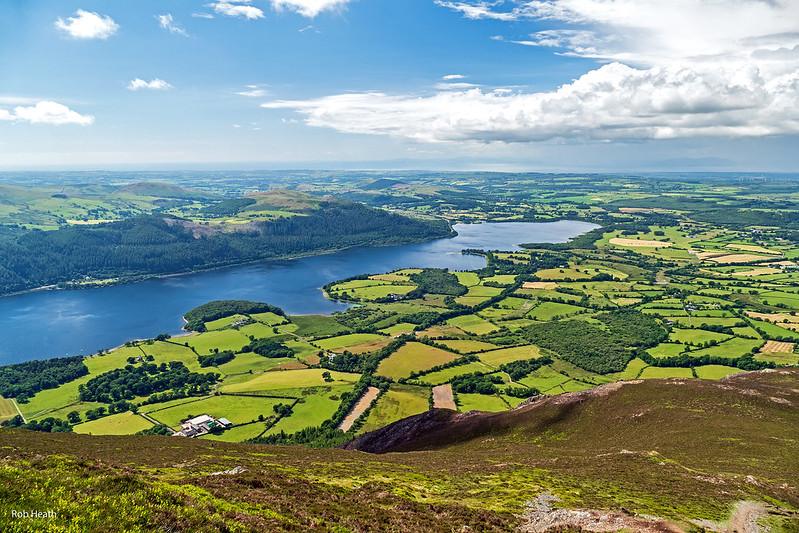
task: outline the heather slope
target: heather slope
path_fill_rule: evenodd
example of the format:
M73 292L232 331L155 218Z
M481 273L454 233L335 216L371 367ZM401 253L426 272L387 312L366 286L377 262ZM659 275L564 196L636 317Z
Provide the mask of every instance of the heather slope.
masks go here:
M503 414L459 414L436 411L401 421L357 440L350 446L384 452L401 449L414 451L378 455L346 450L228 444L166 437L104 437L0 431L3 458L0 462L0 526L12 532L18 523L7 520L11 508L54 508L59 517L50 525L63 525L74 519L86 530L114 523L130 531L169 528L176 531L231 530L452 531L467 526L480 531L534 530L555 516L569 518L568 509L593 509L596 515L636 526L689 531L692 521L724 522L741 501L763 502L774 531L783 530L799 503L799 460L794 451L799 434L799 371L784 370L744 374L719 382L681 380L634 382L549 398ZM649 523L642 515L661 517L662 521Z

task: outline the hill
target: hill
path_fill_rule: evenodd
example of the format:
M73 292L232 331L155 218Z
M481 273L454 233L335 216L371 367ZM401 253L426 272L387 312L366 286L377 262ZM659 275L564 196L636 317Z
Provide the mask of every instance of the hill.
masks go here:
M414 219L358 204L345 202L322 202L317 209L304 216L252 222L229 231L183 219L153 215L136 217L106 224L66 227L50 232L17 230L0 232L0 294L53 284L102 278L121 278L176 273L265 259L273 259L325 252L355 246L402 244L450 236L452 232L445 221Z
M9 518L11 509L52 509L56 514L49 527L72 525L81 530L101 529L109 524L124 530L359 531L597 531L627 530L638 531L755 531L758 523L775 531L797 530L799 459L794 450L799 434L799 370L779 370L743 374L718 382L694 380L650 380L607 385L594 390L543 399L504 414L456 413L437 410L401 421L355 440L346 450L231 444L167 437L90 437L72 434L44 434L13 430L1 430L0 528L21 531ZM378 456L357 450L382 452Z
M163 198L190 199L212 198L216 195L179 186L171 183L154 181L143 181L128 184L119 188L119 192L141 196L147 196Z

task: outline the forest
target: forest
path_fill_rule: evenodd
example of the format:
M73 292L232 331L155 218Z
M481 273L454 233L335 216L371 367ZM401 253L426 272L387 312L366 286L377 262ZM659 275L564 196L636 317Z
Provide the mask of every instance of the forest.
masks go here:
M244 229L228 232L214 231L187 221L166 216L147 215L105 224L63 227L54 231L8 227L0 228L0 294L73 281L155 275L183 272L262 259L281 258L354 246L399 244L449 236L453 232L445 221L417 220L354 203L322 201L319 209L303 215L263 222L253 222Z
M35 360L17 364L0 367L0 396L7 398L16 398L18 402L24 402L41 390L56 388L60 385L89 374L81 356L42 360Z

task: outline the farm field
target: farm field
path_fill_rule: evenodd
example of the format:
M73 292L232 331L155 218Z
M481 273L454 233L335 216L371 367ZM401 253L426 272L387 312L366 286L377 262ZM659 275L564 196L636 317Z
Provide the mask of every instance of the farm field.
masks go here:
M457 354L417 342L409 342L381 362L377 369L377 374L388 378L397 379L409 376L413 372L421 372L443 364L449 363L458 358Z
M228 229L260 217L307 216L290 210L313 200L316 194L352 194L360 198L379 197L380 205L399 212L458 221L556 220L577 216L601 226L569 243L519 243L516 250L468 251L486 266L469 270L414 268L364 273L320 287L329 299L346 306L329 315L288 315L264 302L216 301L194 331L129 342L119 348L80 358L83 366L54 384L19 393L16 399L26 423L53 418L80 432L130 434L153 429L134 409L173 429L190 415L206 414L231 420L235 427L204 439L238 442L301 443L307 438L344 439L430 409L432 387L452 388L459 410L506 411L532 397L566 394L618 381L697 378L711 382L742 372L799 365L796 344L799 340L799 246L783 223L775 224L760 211L736 209L743 190L749 192L746 202L758 202L759 189L728 182L713 193L693 182L680 182L681 192L663 195L659 185L623 179L599 190L579 177L545 186L537 179L501 183L509 201L471 191L483 187L477 179L466 175L453 187L475 202L456 209L441 188L410 179L402 194L417 195L413 205L397 191L370 192L346 178L336 186L306 177L313 185L311 193L277 192L269 196L294 207L266 206L257 194L256 208L225 217L197 216L197 220ZM363 421L347 420L346 432L336 432L366 390L381 392ZM17 419L10 402L0 400L0 420ZM211 200L195 199L195 207L175 208L173 215L193 213ZM562 186L584 188L580 194L563 196ZM756 224L738 225L739 218L765 218ZM156 377L169 371L170 379L164 382Z
M370 412L364 425L359 431L364 432L376 430L398 420L429 410L428 399L431 393L430 388L397 384L392 384L387 392L382 395Z

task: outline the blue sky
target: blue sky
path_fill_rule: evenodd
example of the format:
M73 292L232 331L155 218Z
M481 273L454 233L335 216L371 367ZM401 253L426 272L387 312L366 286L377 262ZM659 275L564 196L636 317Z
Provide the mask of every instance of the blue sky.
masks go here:
M717 0L710 8L701 0L679 0L678 11L651 0L465 0L135 0L3 0L0 11L0 168L415 168L567 170L797 170L794 155L799 147L799 12L793 7L752 0ZM731 13L710 32L701 28L716 7Z

